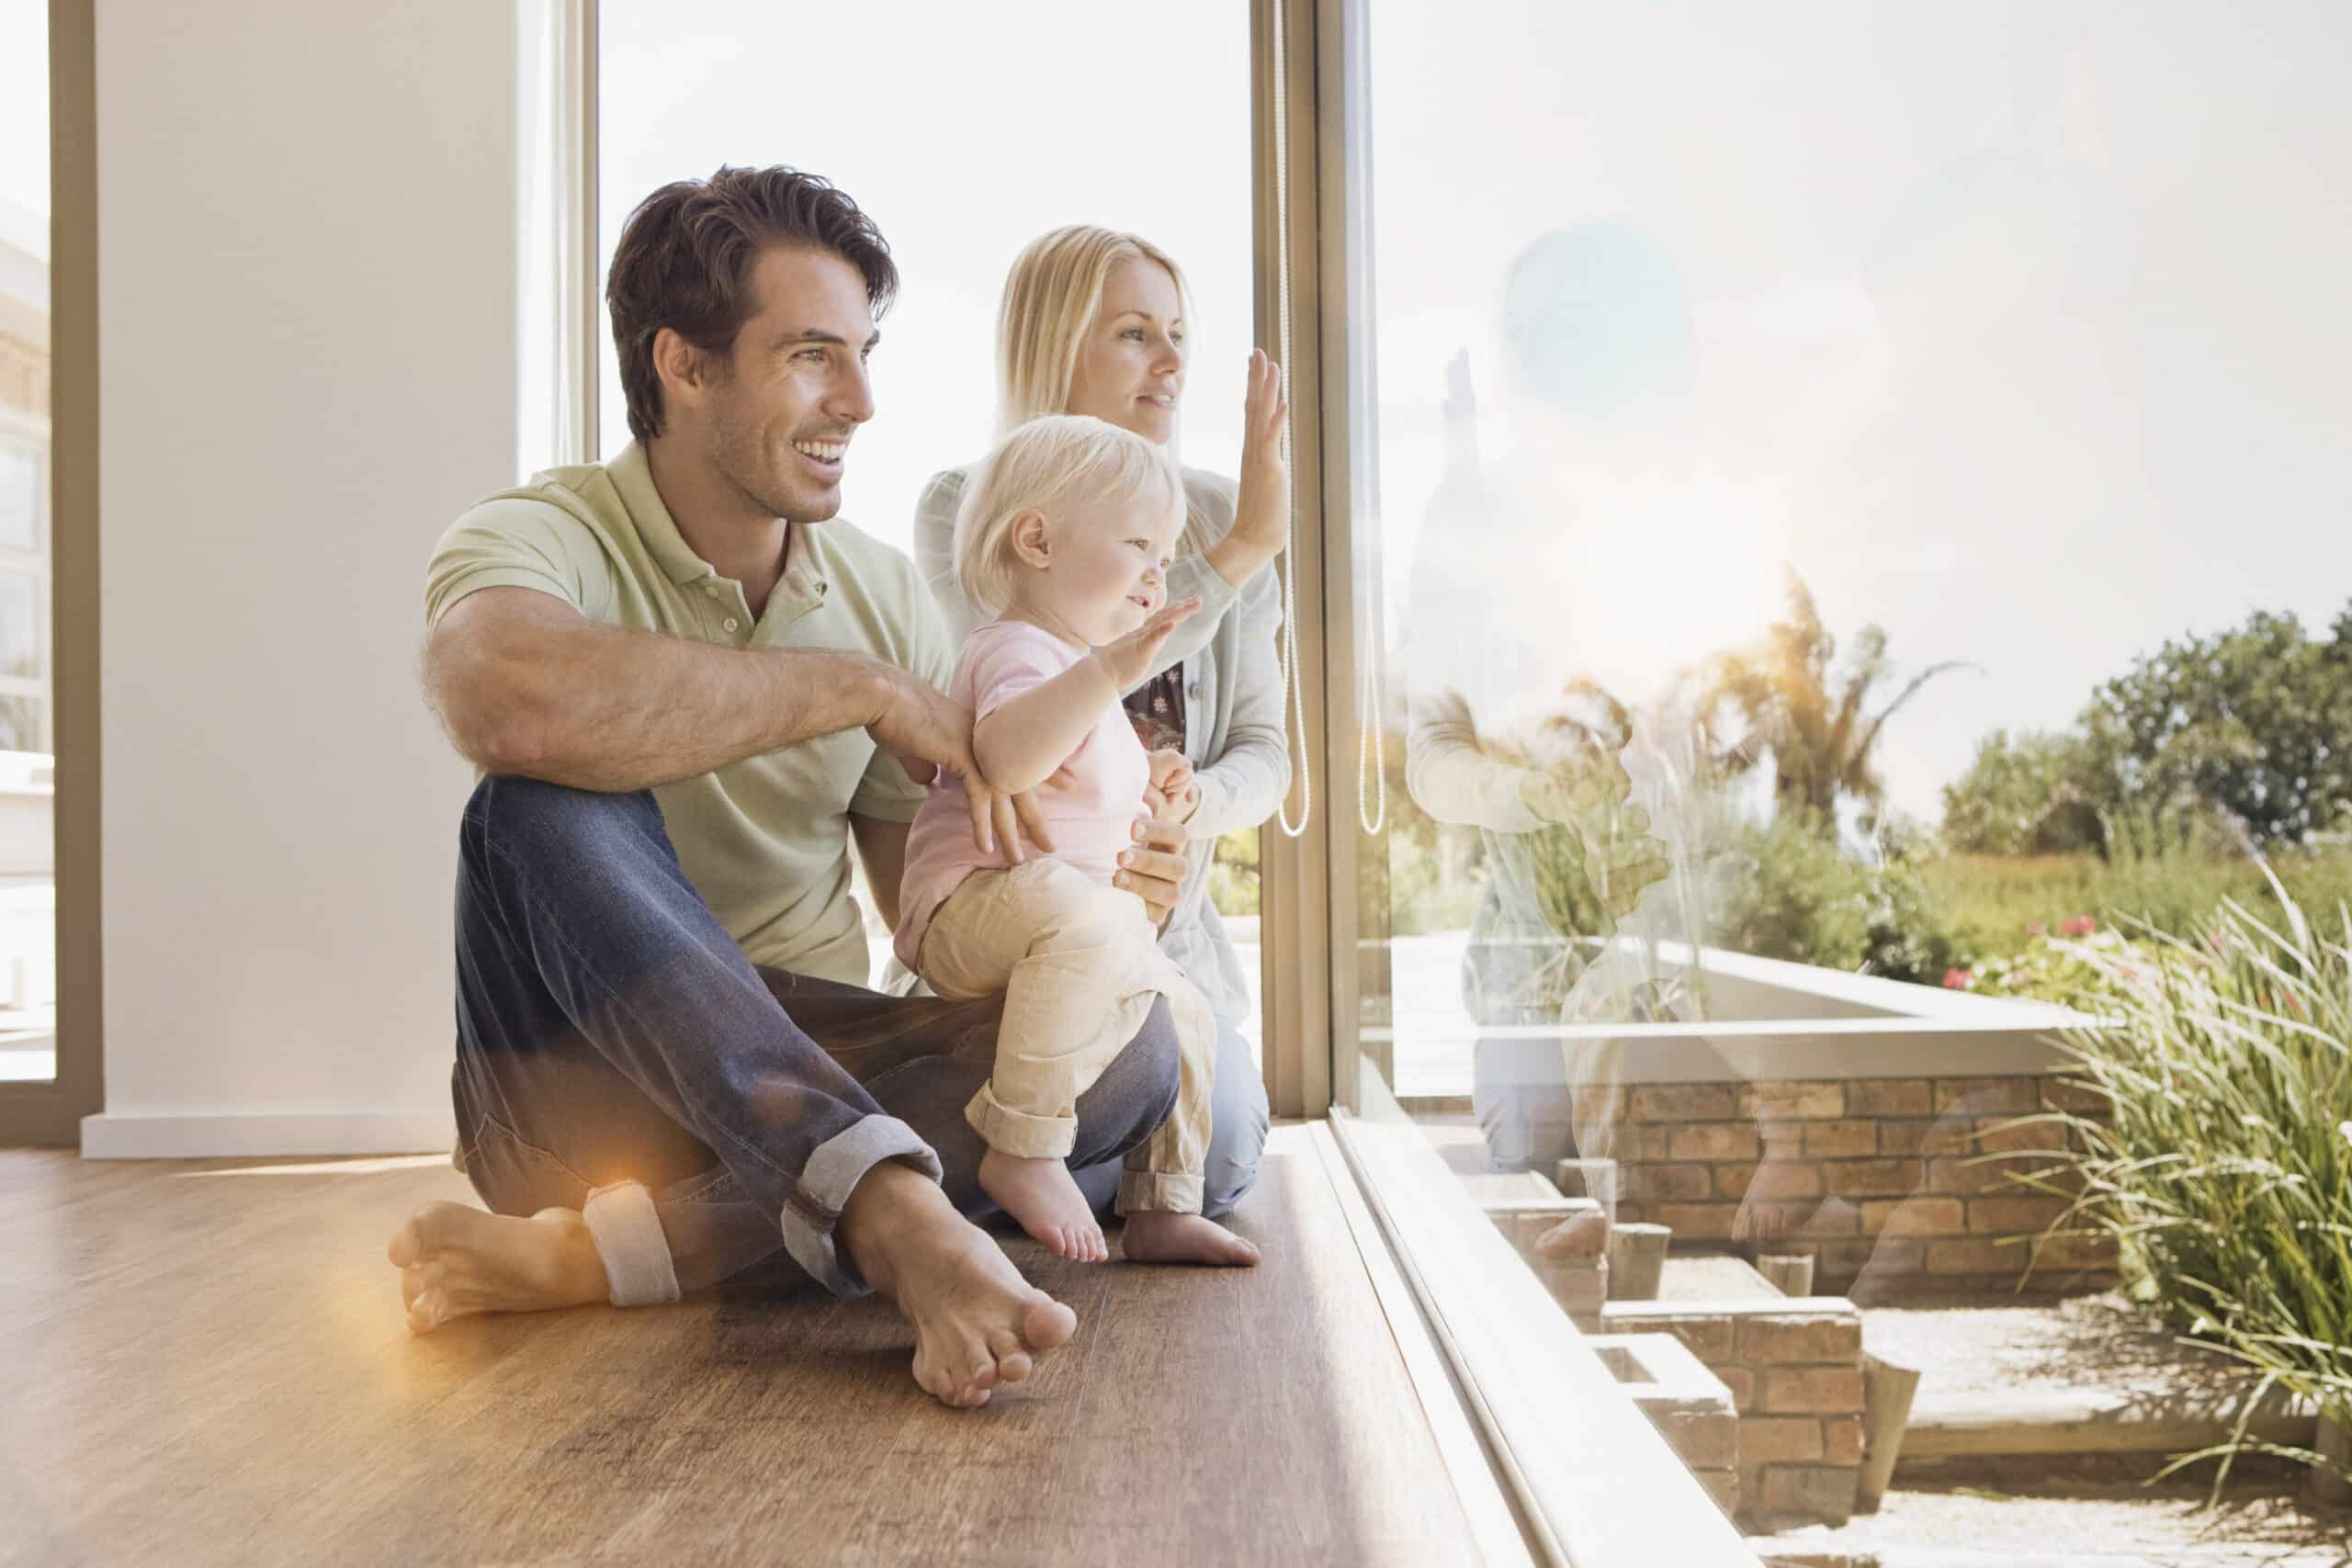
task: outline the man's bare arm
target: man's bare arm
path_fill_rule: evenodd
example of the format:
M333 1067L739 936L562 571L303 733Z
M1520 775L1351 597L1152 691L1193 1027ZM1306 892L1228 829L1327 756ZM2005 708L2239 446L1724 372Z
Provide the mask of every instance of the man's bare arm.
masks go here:
M849 817L850 828L861 859L875 904L886 925L895 932L900 919L899 895L903 878L910 824L872 818L852 813Z
M943 769L961 778L971 798L976 840L985 851L1034 816L1034 807L989 788L971 760L969 714L922 680L894 666L855 655L821 649L739 650L591 623L552 594L503 585L472 593L444 615L426 643L424 682L429 699L462 754L490 772L526 775L575 787L616 793L674 782L811 738L863 727L921 783Z

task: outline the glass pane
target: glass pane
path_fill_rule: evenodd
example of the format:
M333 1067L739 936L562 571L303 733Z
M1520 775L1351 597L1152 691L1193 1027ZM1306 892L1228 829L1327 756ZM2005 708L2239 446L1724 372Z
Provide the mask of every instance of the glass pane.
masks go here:
M1093 6L1069 0L1026 7L1017 30L989 8L933 0L892 8L891 29L923 45L891 54L885 69L847 68L872 58L874 32L865 14L730 0L686 6L623 0L601 11L600 254L605 258L635 203L670 179L707 175L723 164L786 163L824 175L853 195L889 240L903 282L875 360L876 418L859 434L843 484L842 517L874 536L908 548L917 499L932 474L980 456L994 430L993 340L1004 274L1023 245L1051 228L1081 221L1144 233L1185 268L1195 307L1182 436L1187 461L1231 474L1238 461L1245 365L1252 342L1247 17L1171 20L1157 8ZM600 413L605 452L628 440L625 406L608 342ZM1013 81L1053 84L1050 91L1004 91ZM822 60L822 70L782 63Z
M838 520L910 553L916 504L933 474L979 458L996 432L996 321L1008 268L1028 242L1064 224L1091 223L1143 234L1178 260L1193 293L1181 441L1187 464L1234 476L1253 323L1249 31L1246 7L1200 12L1057 2L1023 7L1018 28L989 8L933 0L891 8L891 35L922 41L876 64L872 15L748 3L685 5L607 0L600 11L600 253L606 260L635 204L663 184L731 164L786 163L825 175L857 200L889 241L902 280L873 362L876 416L856 434ZM1253 862L1241 861L1248 833L1229 838L1210 874L1242 981L1230 1000L1254 1052L1259 1034ZM604 450L616 453L629 439L615 357L606 343L600 416ZM889 944L858 869L855 882L880 984L888 977Z
M0 676L21 680L39 679L43 662L38 613L39 582L26 573L0 570Z
M54 1078L52 774L47 726L46 498L50 371L48 6L26 5L0 7L0 547L12 570L0 573L0 673L17 688L0 695L0 753L34 753L0 759L0 1082L45 1081Z
M31 552L40 546L39 525L41 478L36 454L30 446L0 439L0 548Z
M1374 674L1389 813L1360 841L1358 1049L1478 1198L1519 1239L1574 1316L1638 1325L1640 1295L1777 1298L1765 1269L1868 1307L1936 1311L1924 1401L1987 1330L1964 1303L2016 1298L2027 1247L2115 1149L2279 1162L2347 1216L2343 1105L2341 1016L2314 1044L2286 987L2252 984L2253 919L2290 929L2265 867L2332 932L2351 871L2341 716L2352 713L2351 387L2340 280L2352 274L2352 104L2336 89L2352 36L2340 7L2283 5L2252 21L2207 6L1642 6L1407 2L1369 7L1375 500L1354 519L1359 667ZM2122 1085L2173 1046L2243 1064L2254 1039L2294 1090L2219 1072L2164 1134L2009 1126L2018 1114L2100 1103L2067 1080ZM2090 1236L2041 1248L2027 1298L2136 1283L2193 1321L2201 1264ZM1851 1503L1860 1381L1803 1422L1811 1504ZM2152 980L2224 969L2247 964L2199 1013ZM2346 1264L2292 1242L2278 1279L2308 1267L2340 1301ZM1615 1205L1608 1241L1579 1251L1574 1197ZM2060 1145L2046 1190L2000 1151ZM2165 1333L2137 1304L2103 1295L2096 1321ZM2331 1328L2285 1310L2245 1324L2325 1339ZM1747 1466L1751 1509L1800 1489ZM2216 1239L2235 1278L2278 1261ZM2343 969L2314 940L2301 944L2313 985ZM2243 1002L2254 1034L2195 1031ZM1749 1376L1724 1333L1726 1387ZM2169 1195L2210 1223L2196 1182Z

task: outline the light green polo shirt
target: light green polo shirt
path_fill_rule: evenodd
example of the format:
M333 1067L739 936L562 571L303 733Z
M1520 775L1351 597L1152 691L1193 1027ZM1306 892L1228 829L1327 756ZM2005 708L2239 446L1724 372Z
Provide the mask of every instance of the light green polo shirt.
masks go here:
M592 621L738 649L833 649L873 657L946 688L954 661L932 597L907 557L839 520L792 528L786 572L755 622L740 583L722 577L687 546L655 488L643 448L633 443L607 464L553 468L472 507L438 542L429 568L425 609L431 625L468 594L494 585L529 588L561 599ZM869 964L860 911L851 895L850 814L897 823L913 820L925 792L860 728L800 742L654 791L685 875L752 962L863 986Z

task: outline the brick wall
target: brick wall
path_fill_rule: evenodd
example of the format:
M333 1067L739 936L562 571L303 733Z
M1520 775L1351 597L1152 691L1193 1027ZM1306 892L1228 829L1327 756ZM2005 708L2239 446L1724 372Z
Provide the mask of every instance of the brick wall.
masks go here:
M1757 1519L1843 1523L1853 1511L1862 1457L1863 1384L1860 1314L1850 1302L1836 1298L1798 1298L1782 1301L1610 1303L1603 1311L1603 1325L1611 1335L1671 1333L1726 1388L1738 1416L1736 1494L1742 1515Z
M2054 1147L2066 1130L2053 1123L2017 1127L2018 1118L2046 1109L2091 1110L2098 1101L2055 1076L1825 1079L1785 1082L1635 1084L1623 1090L1614 1128L1622 1221L1668 1224L1676 1247L1751 1245L1758 1238L1735 1235L1744 1201L1771 1236L1768 1250L1816 1256L1816 1290L1880 1301L1945 1292L2014 1292L2030 1251L2002 1238L2037 1235L2065 1208L2064 1200L2017 1186L2013 1175L2048 1167L2030 1151ZM2102 1238L2063 1238L2041 1245L2028 1287L2051 1291L2103 1289L2114 1281L2113 1248Z

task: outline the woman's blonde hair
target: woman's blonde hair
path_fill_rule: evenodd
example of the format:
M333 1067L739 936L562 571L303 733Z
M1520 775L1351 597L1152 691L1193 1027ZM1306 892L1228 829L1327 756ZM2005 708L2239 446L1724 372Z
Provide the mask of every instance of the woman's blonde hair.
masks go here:
M1044 233L1023 250L1007 277L1001 305L998 333L999 432L1001 436L1041 415L1066 412L1082 343L1096 319L1111 271L1123 260L1148 261L1165 268L1175 284L1181 313L1189 319L1193 303L1184 275L1171 256L1142 237L1091 225L1070 225Z
M1082 344L1097 317L1111 271L1123 260L1146 261L1163 266L1175 285L1181 316L1191 321L1194 306L1184 273L1170 254L1139 235L1081 223L1053 230L1033 241L1016 259L1004 285L998 328L999 433L1001 436L1041 416L1066 414ZM1186 556L1203 553L1213 541L1206 519L1189 499L1178 549Z
M1027 511L1047 513L1069 506L1142 499L1175 523L1186 516L1186 496L1181 470L1165 448L1136 434L1091 416L1056 413L1032 420L1002 438L975 470L965 490L955 524L955 557L960 587L972 605L986 614L1000 614L1009 603L1017 568L1012 547L1014 519Z

